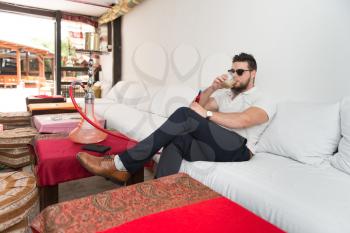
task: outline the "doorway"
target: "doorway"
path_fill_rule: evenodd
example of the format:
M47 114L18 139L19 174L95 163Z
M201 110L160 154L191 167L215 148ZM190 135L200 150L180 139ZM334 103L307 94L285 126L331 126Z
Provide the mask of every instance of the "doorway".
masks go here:
M38 95L43 94L52 95L54 91L55 76L54 72L55 32L55 20L45 17L34 16L12 13L0 12L0 21L3 22L1 27L0 36L0 112L26 111L25 101L25 97L31 95Z

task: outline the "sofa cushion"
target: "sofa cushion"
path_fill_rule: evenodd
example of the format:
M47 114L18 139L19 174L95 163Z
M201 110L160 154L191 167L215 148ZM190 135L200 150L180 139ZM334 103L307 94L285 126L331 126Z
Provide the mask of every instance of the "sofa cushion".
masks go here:
M300 162L318 166L336 151L340 138L340 126L339 103L331 104L301 103L282 103L278 105L276 115L262 136L257 146L257 152L266 152L282 156L289 157Z
M140 111L132 107L127 106L123 104L115 104L106 110L104 115L107 124L107 128L117 130L122 133L129 137L138 141L142 140L150 134L162 124L166 119L166 118L147 112Z
M144 112L150 112L152 101L153 100L155 95L163 88L162 86L154 85L145 85L145 96L139 100L138 104L134 107L137 109Z
M342 100L340 108L341 128L341 133L342 137L339 144L338 151L335 155L335 156L331 158L331 163L334 167L343 171L349 174L350 174L350 97L347 97Z
M191 102L195 99L196 95L198 94L197 91L187 86L179 85L174 86L169 86L160 91L155 95L151 105L151 112L160 116L169 117L174 111L180 107L189 106Z
M131 81L120 81L115 85L113 87L105 97L105 98L114 100L118 103L122 103L131 106L135 106L143 99L147 97L147 93L145 88L143 84L141 82Z
M200 161L196 162L183 161L179 172L184 172L214 190L252 211L261 217L289 233L339 233L350 232L350 223L349 219L350 213L350 180L348 175L331 166L328 166L321 169L318 167L308 166L288 158L265 153L258 153L248 162L217 163Z
M174 111L180 107L187 106L193 101L197 94L197 91L187 86L183 85L172 85L160 88L154 87L148 87L149 101L145 101L137 105L136 108L142 111L146 111L151 113L156 114L162 117L169 117Z

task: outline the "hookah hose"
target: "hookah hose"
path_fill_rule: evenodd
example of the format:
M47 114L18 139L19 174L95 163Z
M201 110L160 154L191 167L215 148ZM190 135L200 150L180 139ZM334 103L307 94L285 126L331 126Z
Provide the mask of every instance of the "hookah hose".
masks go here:
M73 104L76 109L85 120L97 129L105 133L115 137L130 141L134 142L138 142L137 141L126 136L120 133L118 134L114 133L103 128L88 118L85 114L80 108L76 102L74 97L73 94L73 86L74 86L78 83L85 91L85 89L81 81L73 81L70 86L69 89L69 95Z

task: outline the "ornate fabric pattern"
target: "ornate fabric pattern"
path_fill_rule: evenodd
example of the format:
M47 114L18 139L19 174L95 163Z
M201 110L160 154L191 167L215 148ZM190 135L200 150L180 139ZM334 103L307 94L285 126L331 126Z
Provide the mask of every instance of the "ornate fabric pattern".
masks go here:
M29 112L14 112L8 113L0 112L0 123L17 122L26 121L30 121L31 113Z
M18 128L10 130L6 130L0 133L0 148L10 148L23 147L27 146L27 145L36 134L37 136L37 131L35 128L31 127L26 127L24 128Z
M219 197L220 195L204 185L185 174L174 175L129 186L71 201L61 203L54 205L48 207L37 216L31 224L31 227L38 232L94 232L108 229L139 218L151 214L166 210L199 202L201 201Z
M36 186L35 177L25 172L19 172L15 171L15 172L0 173L0 230L1 232L25 220L28 214L31 209L36 203L38 199L38 194Z
M0 124L3 124L4 128L4 130L8 130L17 128L22 127L29 127L31 124L31 113L29 112L12 112L10 113L0 113Z
M31 154L28 147L20 147L16 148L0 148L0 163L12 168L18 168L23 167L30 164L31 160Z

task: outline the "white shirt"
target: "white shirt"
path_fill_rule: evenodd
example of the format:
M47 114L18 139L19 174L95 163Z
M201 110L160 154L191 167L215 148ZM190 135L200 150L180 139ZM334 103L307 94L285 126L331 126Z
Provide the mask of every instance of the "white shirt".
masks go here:
M252 106L260 108L266 112L268 116L269 120L263 124L257 125L247 128L239 129L231 128L227 128L227 129L235 132L247 139L247 146L254 155L256 145L259 140L261 135L268 125L272 119L276 111L276 105L262 94L262 93L258 91L256 87L250 89L235 96L231 90L227 89L221 89L214 93L212 97L213 97L218 105L218 111L223 113L238 112L242 112Z

